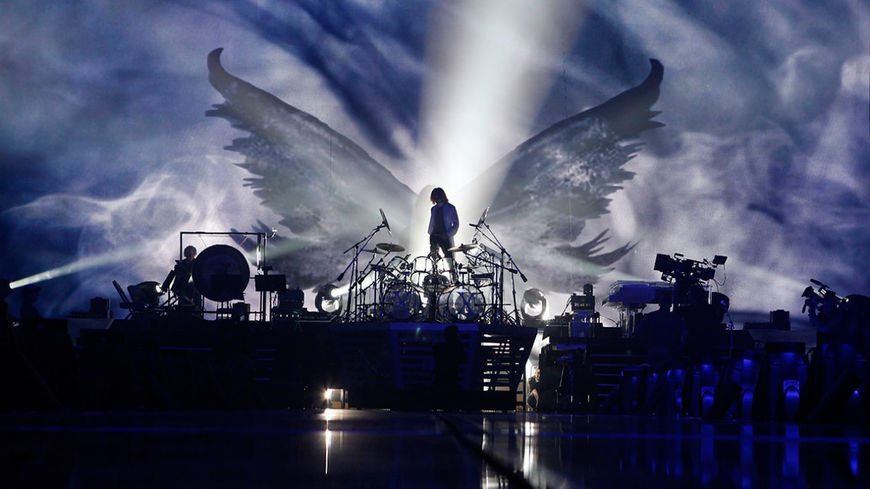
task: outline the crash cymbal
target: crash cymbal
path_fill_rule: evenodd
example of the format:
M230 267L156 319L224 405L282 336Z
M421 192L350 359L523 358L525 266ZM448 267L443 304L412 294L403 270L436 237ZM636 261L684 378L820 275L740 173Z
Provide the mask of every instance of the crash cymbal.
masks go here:
M452 248L448 249L449 252L466 252L477 248L478 245L476 243L472 243L470 244L461 244Z
M392 243L378 243L375 248L389 252L401 252L406 251L404 247L400 245Z

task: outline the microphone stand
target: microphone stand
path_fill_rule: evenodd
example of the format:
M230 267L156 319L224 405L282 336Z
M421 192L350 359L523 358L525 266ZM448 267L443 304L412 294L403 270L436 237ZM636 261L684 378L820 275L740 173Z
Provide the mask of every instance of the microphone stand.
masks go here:
M359 306L359 297L355 293L356 291L359 272L358 260L360 255L377 232L385 226L383 222L370 231L368 235L360 240L343 252L345 254L354 249L354 255L350 262L336 280L337 282L341 281L346 273L351 269L351 277L349 281L347 308L345 312L345 321L350 322L350 317L351 303L354 307L355 313Z
M504 270L514 274L518 273L523 281L527 283L527 278L522 272L510 254L498 239L496 234L486 222L482 221L479 225L471 225L477 228L481 235L488 240L500 250L499 277L497 288L498 307L493 316L494 321L504 314L504 290ZM519 314L516 302L516 293L515 282L512 276L512 292L514 312L518 325L519 323ZM505 267L505 256L513 268ZM480 225L485 227L488 233L480 232Z

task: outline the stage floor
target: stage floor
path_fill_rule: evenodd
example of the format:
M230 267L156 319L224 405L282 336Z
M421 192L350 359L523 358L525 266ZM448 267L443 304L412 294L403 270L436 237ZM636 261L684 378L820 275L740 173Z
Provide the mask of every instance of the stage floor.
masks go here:
M272 411L158 413L0 414L0 455L6 467L0 473L0 487L439 487L537 487L541 488L690 487L868 487L867 469L870 462L870 427L798 426L788 424L665 419L648 417L328 410L324 411Z

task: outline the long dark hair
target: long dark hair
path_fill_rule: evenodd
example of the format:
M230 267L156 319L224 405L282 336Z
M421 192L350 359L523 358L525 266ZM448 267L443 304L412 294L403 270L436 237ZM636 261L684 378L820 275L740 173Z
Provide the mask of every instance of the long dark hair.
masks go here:
M441 204L449 202L445 192L442 187L437 187L432 190L430 196L430 201L436 204Z

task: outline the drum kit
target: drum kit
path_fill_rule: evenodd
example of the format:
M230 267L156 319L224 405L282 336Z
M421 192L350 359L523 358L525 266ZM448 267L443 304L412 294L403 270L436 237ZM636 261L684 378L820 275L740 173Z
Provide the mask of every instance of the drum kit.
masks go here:
M346 251L356 250L353 260L338 278L339 282L347 272L351 272L344 320L350 322L379 320L388 321L433 321L455 323L518 323L518 314L516 310L515 287L513 287L513 313L504 312L505 271L511 275L510 284L514 284L513 275L520 272L496 238L485 233L485 212L478 224L471 224L478 229L471 243L458 245L449 249L449 257L443 257L436 251L427 255L412 257L401 244L389 242L377 243L372 249L367 247L375 233L382 227L389 229L386 219L367 236ZM497 250L482 243L484 238L496 244ZM363 253L371 256L366 264L360 258ZM464 264L452 259L459 255L464 256Z

